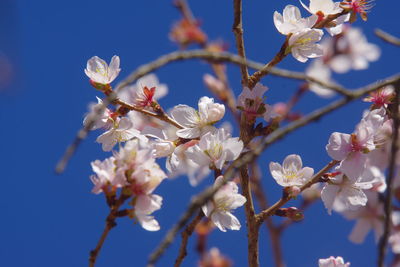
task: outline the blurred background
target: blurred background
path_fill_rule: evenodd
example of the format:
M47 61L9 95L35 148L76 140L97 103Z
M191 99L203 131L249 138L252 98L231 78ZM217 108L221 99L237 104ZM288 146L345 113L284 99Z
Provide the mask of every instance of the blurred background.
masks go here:
M89 162L110 156L94 141L100 132L92 132L79 148L62 175L55 175L54 167L80 128L89 103L101 95L91 87L83 71L89 58L96 55L108 61L114 55L120 55L122 71L116 82L121 80L137 67L180 47L168 38L172 25L182 17L170 1L98 1L0 0L0 146L1 185L0 204L0 266L59 267L86 266L90 249L94 248L103 229L108 210L102 195L91 194L92 184L88 177L92 172ZM352 244L347 238L354 224L337 214L328 215L320 200L306 211L304 220L291 226L283 235L282 245L287 266L317 266L318 259L341 255L354 266L374 266L376 261L376 245L371 233L362 245ZM163 208L154 214L162 228L157 232L148 232L126 218L117 221L118 226L112 230L101 252L96 266L144 266L150 253L185 209L191 197L212 183L211 178L193 189L185 176L172 180L165 180L155 192L164 197ZM318 170L330 160L324 148L332 131L351 133L368 104L358 101L302 129L269 148L259 160L263 174L263 183L272 203L281 196L281 189L271 177L267 167L270 161L282 162L287 154L300 154L304 164ZM370 64L369 69L334 76L336 81L348 88L356 88L399 72L399 50L384 42L373 34L374 28L380 28L400 37L398 13L400 2L376 0L366 23L359 19L353 26L362 28L369 42L379 45L382 51L380 59ZM270 60L279 49L284 37L274 28L272 16L275 10L281 12L287 4L301 5L295 0L254 0L243 3L243 22L246 51L249 58L264 63ZM167 84L171 93L159 102L166 109L182 103L196 107L199 97L212 95L203 84L202 76L212 71L207 63L197 60L170 64L157 71L160 82ZM234 38L232 31L233 13L232 1L194 0L188 2L210 40L224 40L228 45L228 50L236 53ZM240 231L213 231L208 241L209 248L216 247L238 266L247 266L247 246L243 208L235 211L243 226ZM286 101L301 86L301 82L268 76L261 82L270 88L266 95L268 104ZM307 92L294 109L305 114L332 101ZM260 266L273 266L268 233L263 227L260 236ZM236 96L241 92L239 67L228 65L229 82ZM172 266L180 244L180 236L162 258L157 266ZM197 266L198 259L193 235L188 248L189 255L182 266ZM289 56L278 67L303 71L309 63L303 64Z

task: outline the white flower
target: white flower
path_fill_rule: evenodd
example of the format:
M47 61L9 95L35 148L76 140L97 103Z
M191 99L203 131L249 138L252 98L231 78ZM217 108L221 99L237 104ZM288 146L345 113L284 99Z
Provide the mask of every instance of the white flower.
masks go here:
M226 161L232 161L239 157L240 154L243 149L243 142L237 138L231 138L229 133L227 133L224 128L216 130L218 131L214 133L210 132L202 136L198 144L188 148L185 153L187 157L197 164L208 168L211 165L218 169L222 169L223 166Z
M90 178L94 185L95 185L93 189L92 190L93 193L98 194L102 192L103 192L104 185L105 186L109 183L115 186L120 187L123 185L118 179L115 179L116 175L115 174L115 170L114 157L111 157L104 160L105 161L96 160L93 162L91 162L92 170L97 174L95 175L91 175Z
M289 38L288 47L292 54L294 58L301 62L306 62L310 58L314 58L319 57L323 55L323 51L321 45L315 43L321 40L324 31L317 29L304 29L295 33Z
M145 95L144 88L150 90L155 87L154 92L151 96L152 100L157 100L165 96L168 92L168 86L165 84L160 84L158 78L155 74L148 74L138 79L135 84L121 89L118 93L118 97L122 100L129 103L133 103L139 106L145 99L146 101L148 97Z
M361 178L354 180L349 179L345 174L339 174L328 181L325 185L321 192L321 198L330 215L333 208L336 212L342 212L348 210L355 210L361 206L365 206L368 200L366 195L363 190L373 188L373 182L369 180L370 181L361 180Z
M291 5L287 5L283 11L283 16L275 10L274 15L274 22L275 26L279 32L285 35L297 32L306 28L311 28L317 21L318 17L313 15L307 18L302 18L298 7Z
M314 171L311 167L306 167L302 168L302 161L300 156L293 154L287 156L284 161L282 166L276 162L271 162L269 166L271 174L278 184L285 187L292 186L300 186L304 184L314 175Z
M160 228L158 221L154 219L154 217L150 215L155 211L160 209L162 204L162 197L157 195L151 194L153 195L141 195L137 198L134 211L135 211L135 216L143 228L148 231L158 231Z
M113 56L109 65L103 60L96 56L95 56L88 60L86 69L85 70L86 75L90 78L93 82L101 84L106 85L110 84L118 75L121 69L119 68L120 64L120 60L118 56Z
M325 17L329 15L340 13L343 9L340 6L340 2L334 2L331 0L310 0L310 4L308 8L304 3L300 1L300 2L304 8L308 11L313 14L320 14L320 16Z
M324 53L328 60L328 64L335 72L342 73L349 72L351 69L356 70L368 69L369 63L379 59L381 53L379 47L368 42L360 29L356 28L347 28L337 40L331 40L324 42Z
M233 182L228 182L221 187L213 197L213 201L209 201L207 204L202 207L204 214L213 221L213 222L221 231L226 232L226 229L235 230L239 230L241 226L239 221L230 211L243 205L246 201L245 197L238 193L238 186ZM214 187L215 187L223 182L223 176L219 176L214 183Z
M331 73L330 68L319 59L315 59L308 67L306 70L306 74L311 77L319 80L329 84L333 84L333 82L331 78ZM313 92L319 96L324 98L328 98L334 96L336 93L332 90L324 87L318 84L314 83L310 82L312 83L309 83L309 90Z
M350 263L344 263L344 261L342 257L334 257L332 256L326 259L319 259L319 267L349 267L350 265Z
M369 125L369 124L362 120L357 126L356 130L352 135L335 132L331 134L328 145L325 147L329 156L336 160L342 161L340 166L342 171L351 179L354 180L358 178L363 172L365 168L367 159L367 153L375 149L374 140L374 134L373 130Z
M362 243L370 230L373 229L375 232L375 239L377 242L383 233L383 204L379 200L378 193L369 190L365 191L368 198L368 201L366 205L356 210L348 210L341 213L346 219L353 220L357 220L356 224L355 224L349 237L350 241L354 243Z
M125 117L115 121L113 127L101 135L96 139L97 142L102 144L102 149L105 151L111 151L115 144L122 142L125 142L135 137L143 139L147 137L142 136L139 131L133 128L133 125L129 118Z
M103 102L100 98L96 97L98 102L97 104L91 103L90 102L89 108L89 112L85 117L83 122L84 126L87 126L91 120L96 119L93 123L91 128L89 129L91 130L95 130L101 128L110 128L112 125L113 119L111 118L112 114L112 111L105 107L104 106ZM102 110L99 115L98 113L102 108Z
M181 129L176 132L177 136L184 138L190 139L199 137L203 134L216 129L212 125L221 120L224 115L225 111L225 106L221 104L215 103L213 98L205 97L201 97L198 103L199 111L198 111L193 108L186 105L181 105L175 106L171 112L171 116L181 125L185 128Z
M242 92L238 97L237 105L240 110L245 114L247 118L251 121L260 116L265 116L266 122L272 118L277 116L272 107L268 105L263 103L264 99L263 94L269 89L260 83L257 83L251 91L248 87L244 87Z

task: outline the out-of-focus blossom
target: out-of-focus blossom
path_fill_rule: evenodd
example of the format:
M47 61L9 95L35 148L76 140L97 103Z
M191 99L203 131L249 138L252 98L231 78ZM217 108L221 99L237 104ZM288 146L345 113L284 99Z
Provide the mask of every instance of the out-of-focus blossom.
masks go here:
M221 254L218 248L213 247L210 250L201 260L199 263L199 267L231 267L232 265L231 261Z
M306 74L311 77L315 79L317 79L324 82L328 84L333 84L333 82L331 78L331 73L330 68L319 59L316 59L310 64L306 70ZM334 96L336 93L332 90L324 87L318 84L310 82L309 85L309 89L320 97L327 98Z
M194 22L184 18L175 24L174 25L169 35L170 39L183 47L185 47L191 44L195 44L204 45L207 41L207 35L201 30L200 25L196 20Z
M202 207L204 214L213 221L213 222L221 231L226 232L226 229L235 230L239 230L241 226L239 220L230 212L233 210L243 205L246 201L245 197L238 193L238 186L233 182L228 182L221 187L213 197L213 201L209 201L207 204ZM220 185L223 181L223 176L219 176L214 183L214 187Z
M109 65L102 59L96 56L95 56L88 60L86 69L85 70L85 74L90 78L92 82L104 85L108 85L117 77L120 71L120 60L118 56L113 56Z
M295 33L301 30L308 28L310 29L317 21L318 17L314 15L307 18L302 18L299 8L295 6L291 5L287 5L283 11L283 15L282 15L276 11L274 13L274 22L275 26L279 32L285 35L291 33Z
M313 176L314 172L313 168L307 167L303 168L302 163L301 156L293 154L287 156L284 161L282 166L276 162L270 162L269 166L271 174L278 184L285 187L292 186L300 186L304 184Z
M205 96L199 99L198 106L199 110L198 111L191 107L186 105L179 105L175 106L171 112L171 116L181 125L185 128L183 129L179 129L176 133L179 137L188 139L200 137L202 135L215 129L212 125L221 120L225 113L225 106L222 104L214 103L214 99Z
M324 49L324 60L334 72L343 73L353 70L358 70L367 69L370 62L376 61L380 56L380 51L379 47L368 42L360 29L356 28L348 28L344 30L342 35L336 37L336 39L328 39L322 42Z
M349 267L350 265L350 263L349 262L345 263L343 258L341 257L340 256L335 258L335 257L332 256L326 259L319 259L319 267Z
M324 31L317 29L303 29L291 35L289 39L288 45L288 49L292 54L294 58L303 63L307 61L309 57L310 58L315 58L323 55L322 45L315 43L321 40Z

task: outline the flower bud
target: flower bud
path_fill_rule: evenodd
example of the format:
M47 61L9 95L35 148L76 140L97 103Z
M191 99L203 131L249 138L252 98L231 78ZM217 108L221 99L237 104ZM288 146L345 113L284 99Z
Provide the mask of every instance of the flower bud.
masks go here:
M155 157L166 157L173 153L175 149L175 146L173 142L165 141L161 141L163 142L156 142L153 144L153 148L155 153Z
M222 119L225 113L225 106L222 104L214 103L210 103L208 106L208 122L216 122Z

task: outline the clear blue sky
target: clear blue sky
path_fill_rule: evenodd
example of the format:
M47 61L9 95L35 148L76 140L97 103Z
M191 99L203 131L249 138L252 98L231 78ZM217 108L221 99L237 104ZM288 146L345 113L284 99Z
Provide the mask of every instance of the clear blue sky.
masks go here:
M87 109L87 103L95 100L96 95L83 71L89 58L96 55L108 60L115 54L120 56L122 69L119 80L126 76L138 66L178 48L167 37L172 23L179 19L179 14L172 6L170 1L96 1L2 0L0 4L0 55L6 55L13 65L13 80L7 88L0 91L0 119L2 128L0 132L2 181L0 199L0 266L59 267L86 266L89 250L93 249L103 228L107 210L103 196L90 194L92 185L88 177L91 173L90 161L108 157L94 141L98 133L92 133L79 149L65 173L59 177L53 173L55 164L82 124L83 115ZM353 225L337 214L328 215L320 201L306 212L304 221L291 227L283 236L283 247L288 267L316 267L318 258L341 255L354 266L375 266L376 252L372 234L363 245L353 245L346 239ZM98 260L98 266L144 266L148 255L185 208L191 196L206 186L207 182L196 188L191 188L185 177L174 180L166 181L156 190L164 199L164 206L155 215L163 228L158 233L147 232L127 219L120 219L107 240ZM305 165L318 169L329 161L325 146L332 131L351 132L367 105L359 102L344 108L272 146L260 160L264 174L263 183L271 201L278 200L281 190L268 173L267 165L271 160L281 162L287 154L301 154ZM367 23L358 20L354 25L363 28L369 40L382 48L382 55L379 61L371 64L370 69L334 77L345 87L355 88L398 72L399 51L374 36L373 29L378 27L400 36L398 13L400 2L377 0ZM294 0L244 1L244 20L246 48L249 58L266 63L279 48L283 38L273 26L272 15L275 10L282 11L286 4L301 5ZM191 61L172 64L156 72L160 80L168 85L171 93L160 102L166 108L182 103L195 106L199 97L210 94L201 82L203 74L211 71L205 62ZM192 0L191 4L194 14L201 19L210 39L222 38L230 44L230 51L235 52L232 30L232 1ZM221 232L214 231L209 241L209 246L216 246L235 262L235 266L245 266L247 245L244 228L240 231ZM267 92L268 104L287 99L298 87L299 83L269 76L261 81L271 89ZM268 234L263 230L260 235L260 266L272 266ZM329 102L308 94L295 109L306 113ZM229 78L236 95L240 93L240 75L237 66L229 66ZM177 254L179 241L173 245L162 259L158 266L171 266ZM294 70L304 70L307 64L301 64L290 57L278 66ZM191 242L188 257L183 266L196 266L197 258ZM236 211L244 227L243 209Z

